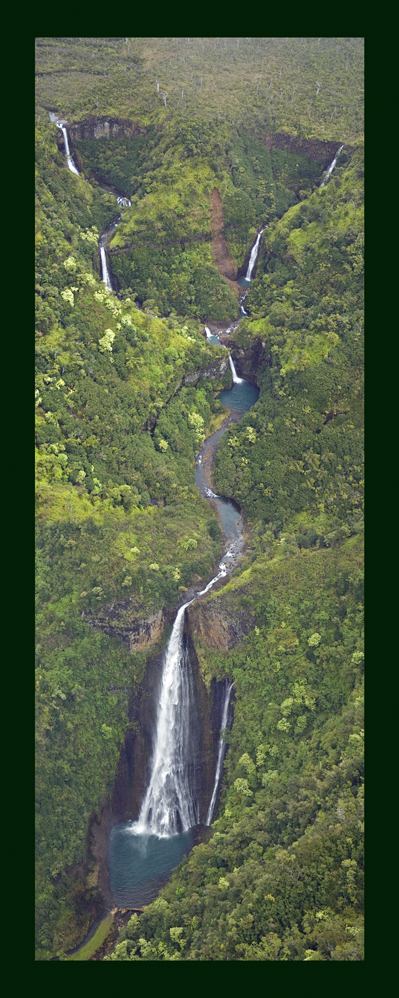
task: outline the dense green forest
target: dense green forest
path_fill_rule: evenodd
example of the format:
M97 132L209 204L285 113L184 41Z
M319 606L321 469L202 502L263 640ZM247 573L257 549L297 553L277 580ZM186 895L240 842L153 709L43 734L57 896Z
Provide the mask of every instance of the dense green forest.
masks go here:
M258 402L220 439L214 473L216 490L239 503L246 521L247 553L225 586L206 596L205 605L249 615L252 625L243 640L222 655L197 631L192 634L203 678L235 679L235 705L219 811L208 840L192 849L155 902L128 922L107 960L362 960L363 702L363 47L362 39L248 39L40 38L36 40L36 383L37 625L36 664L37 832L36 959L49 960L78 945L104 904L87 832L110 796L129 720L129 706L142 682L148 661L166 646L167 627L150 647L130 652L125 633L158 612L173 609L190 584L209 581L221 554L221 531L214 511L194 486L195 452L227 414L216 396L232 383L224 349L207 344L204 322L232 323L239 311L236 291L214 264L212 192L220 194L226 242L236 277L243 274L259 227L267 225L245 306L247 313L229 342L238 370L261 388ZM137 123L140 134L73 140L80 177L69 172L51 110L72 123L114 120ZM117 215L115 197L98 187L96 178L132 200L109 244L109 260L118 293L109 294L100 278L98 236ZM318 186L332 155L343 142L345 146L325 187Z

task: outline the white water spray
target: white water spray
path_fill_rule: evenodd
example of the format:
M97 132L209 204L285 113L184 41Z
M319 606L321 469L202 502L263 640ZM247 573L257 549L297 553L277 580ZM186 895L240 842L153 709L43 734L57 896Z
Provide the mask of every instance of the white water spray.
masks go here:
M237 375L234 363L230 353L229 358L229 364L231 369L233 381L234 384L242 384L244 379L239 378Z
M106 287L112 292L112 285L111 283L107 265L107 260L105 247L101 241L100 244L100 253L102 272L102 280Z
M56 121L56 125L61 129L63 134L66 153L66 158L68 167L71 172L79 176L79 172L75 166L72 157L70 153L68 139L67 130L63 123Z
M336 165L337 159L345 145L341 145L327 171L323 180L320 185L320 188L324 187L325 184L329 177L333 171Z
M251 280L252 273L255 265L258 253L261 236L264 230L267 226L263 227L258 234L257 238L251 252L250 258L247 271L246 277L245 279L249 281Z
M138 821L131 827L134 834L154 834L160 837L167 837L187 830L199 822L198 805L191 792L188 771L189 747L189 715L192 696L192 683L183 641L185 609L195 600L191 600L182 606L178 611L165 655L160 696L157 715L155 741L152 760L150 782L143 801ZM226 566L222 560L218 573L197 596L205 594L218 580L227 574Z
M216 769L214 786L212 795L205 824L208 826L211 824L216 798L220 777L222 764L226 748L226 744L220 737L219 742L217 764ZM227 684L222 715L221 729L227 728L228 711L230 700L230 696L234 683L229 684L227 680Z

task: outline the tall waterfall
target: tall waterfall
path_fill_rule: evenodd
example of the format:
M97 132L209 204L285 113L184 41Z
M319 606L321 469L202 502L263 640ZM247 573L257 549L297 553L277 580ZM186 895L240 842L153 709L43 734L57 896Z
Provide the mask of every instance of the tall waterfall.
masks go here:
M256 241L252 249L249 262L246 276L246 280L250 281L257 257L258 253L261 236L264 230L267 226L263 227L258 234Z
M112 285L111 283L107 265L107 260L105 246L101 240L99 245L100 251L102 274L102 280L108 289L112 292Z
M205 824L209 825L211 824L216 798L219 783L222 764L226 747L225 742L220 738L219 740L217 764L216 769L214 786L211 800L209 805L208 812ZM227 680L222 716L221 729L225 729L227 725L229 702L230 704L230 696L234 683L229 684Z
M79 172L75 166L72 157L70 153L68 139L67 130L62 122L56 121L56 125L61 129L63 134L66 153L67 165L71 172L79 176Z
M195 600L191 600L179 609L165 655L156 725L155 741L151 766L150 780L134 830L136 834L154 834L160 837L167 837L187 830L199 822L198 806L192 795L189 782L190 732L189 720L192 697L192 682L183 640L185 609ZM205 594L218 579L227 575L226 565L221 561L218 573L197 596Z
M234 363L230 353L229 358L229 363L231 370L232 373L233 383L237 384L241 384L243 381L243 379L239 378L237 375Z
M184 618L186 605L178 611L166 654L162 678L151 779L142 805L138 824L143 826L143 831L154 833L161 837L168 836L187 830L198 823L198 816L196 804L192 797L188 780L187 765L189 754L189 712L191 696L191 678L185 659L183 641Z
M327 171L323 180L320 185L320 188L324 187L325 184L329 177L333 171L336 165L337 159L345 145L341 145Z

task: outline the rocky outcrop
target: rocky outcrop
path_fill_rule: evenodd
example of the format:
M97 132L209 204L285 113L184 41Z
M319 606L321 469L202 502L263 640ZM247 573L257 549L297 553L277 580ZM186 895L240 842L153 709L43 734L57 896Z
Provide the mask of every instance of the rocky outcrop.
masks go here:
M264 141L268 149L275 147L291 153L296 153L300 155L307 155L312 160L319 161L322 165L323 169L327 167L334 157L341 143L337 141L327 141L315 139L306 139L281 132L265 136ZM350 146L345 146L346 153L352 153L354 149Z
M232 356L238 376L242 377L250 383L258 386L258 378L261 365L271 366L272 362L272 355L266 352L266 343L259 338L253 338L248 348L244 349L236 345L233 339L230 342Z
M253 626L252 615L247 611L238 611L230 594L224 594L204 601L198 600L186 610L187 626L194 643L199 639L204 646L222 651L228 651L241 641Z
M93 140L101 138L122 138L127 137L132 138L138 134L147 134L146 129L138 125L138 123L128 119L104 117L100 118L91 117L84 121L74 124L68 124L67 127L72 140Z
M126 599L114 604L109 604L101 608L96 616L91 617L87 611L85 616L89 618L90 626L97 628L112 637L119 637L131 652L135 652L145 650L157 644L163 633L165 618L163 608L145 618L137 616L137 609L132 600Z
M184 377L184 383L195 383L201 375L203 378L220 378L226 373L228 366L228 358L224 358L204 371L199 372L195 372Z

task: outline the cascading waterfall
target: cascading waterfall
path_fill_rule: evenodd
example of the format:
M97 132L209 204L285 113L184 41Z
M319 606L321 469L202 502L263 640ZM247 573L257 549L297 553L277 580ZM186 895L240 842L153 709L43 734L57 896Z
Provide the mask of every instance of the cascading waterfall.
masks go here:
M243 380L243 379L239 378L237 375L235 367L231 354L229 354L229 364L231 369L233 381L234 384L242 384Z
M345 145L341 145L336 154L332 162L328 168L326 172L325 176L320 185L320 188L324 187L325 184L329 177L333 171L336 165L337 159Z
M168 837L188 830L199 822L198 806L192 795L189 779L189 730L190 703L192 698L191 679L184 647L183 635L185 610L195 600L191 600L182 606L178 611L165 655L161 689L157 715L155 740L150 781L140 812L139 818L132 828L137 835L154 834L160 838ZM218 573L197 596L205 594L217 580L227 574L226 566L222 560Z
M226 743L220 737L219 742L217 764L216 769L214 786L212 795L205 824L208 826L211 824L220 779L221 769L226 747ZM226 685L226 689L223 707L221 725L221 729L225 729L227 726L228 712L230 701L230 697L234 682L230 683L227 679Z
M267 226L263 227L258 234L257 238L251 252L246 277L245 279L249 281L251 280L252 274L256 261L258 253L261 236L264 230Z
M68 139L67 130L63 123L59 121L55 121L57 127L61 129L63 134L66 153L66 158L68 167L71 172L79 176L79 172L74 164L73 159L70 153Z

